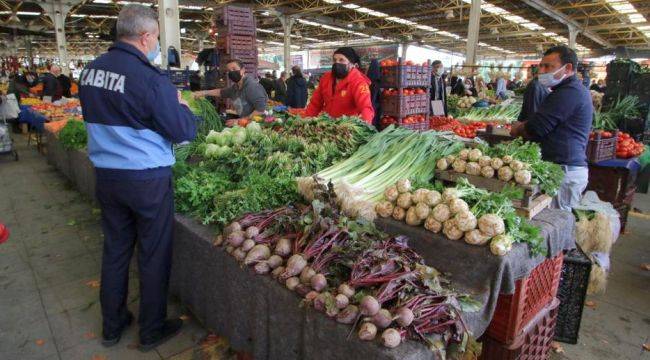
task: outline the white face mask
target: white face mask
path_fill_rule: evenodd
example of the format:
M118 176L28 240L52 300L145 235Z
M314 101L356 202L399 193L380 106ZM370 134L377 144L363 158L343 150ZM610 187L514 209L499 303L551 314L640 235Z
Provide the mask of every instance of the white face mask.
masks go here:
M566 65L565 63L565 65L558 69L554 72L550 73L539 74L538 76L538 80L543 86L547 87L551 87L555 86L561 82L566 76L566 74L563 74L561 78L557 79L555 77L556 74L565 69Z

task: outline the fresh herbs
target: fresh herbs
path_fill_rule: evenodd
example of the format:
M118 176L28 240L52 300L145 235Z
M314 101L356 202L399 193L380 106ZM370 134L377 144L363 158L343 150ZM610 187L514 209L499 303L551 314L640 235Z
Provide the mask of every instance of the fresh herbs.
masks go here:
M68 121L59 133L59 139L63 147L68 150L79 149L85 148L87 144L87 134L85 126L82 121Z

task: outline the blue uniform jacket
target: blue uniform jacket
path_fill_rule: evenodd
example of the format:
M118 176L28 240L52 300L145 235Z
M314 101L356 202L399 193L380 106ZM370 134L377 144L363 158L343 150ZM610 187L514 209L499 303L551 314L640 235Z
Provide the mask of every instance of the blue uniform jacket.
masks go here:
M179 103L176 89L167 76L157 68L150 64L144 55L132 45L122 42L116 42L108 51L89 64L80 75L79 95L88 134L88 155L96 168L98 178L139 179L151 179L171 174L171 166L175 161L171 144L192 140L196 135L196 119L187 107Z
M576 166L587 166L586 149L593 118L593 105L589 91L574 74L550 90L553 90L546 98L538 110L526 123L525 128L527 133L531 136L533 140L541 144L542 156L544 160L563 165Z

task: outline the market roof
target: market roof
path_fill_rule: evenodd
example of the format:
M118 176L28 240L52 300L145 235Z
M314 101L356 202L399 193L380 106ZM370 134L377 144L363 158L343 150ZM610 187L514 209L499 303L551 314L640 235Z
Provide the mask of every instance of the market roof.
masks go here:
M413 43L464 54L471 0L388 0L384 1L368 0L252 0L235 2L227 0L179 0L183 48L198 51L199 38L207 39L214 11L224 4L238 4L253 7L257 15L258 37L261 46L273 47L282 46L283 32L278 15L294 16L297 20L292 30L292 42L295 50L299 49L361 44ZM545 48L556 43L566 43L569 36L569 25L578 29L577 50L584 55L604 55L621 46L634 50L650 50L650 0L519 0L483 0L478 54L493 57L537 55ZM105 48L110 39L110 31L120 7L134 1L84 0L81 4L74 6L66 21L70 53L88 53ZM12 0L0 0L0 17L3 21L0 32L13 34L13 28L34 31L32 41L39 48L34 52L55 51L52 23L36 2L23 2ZM25 48L21 42L2 41L9 50ZM157 1L142 0L136 2L156 6Z

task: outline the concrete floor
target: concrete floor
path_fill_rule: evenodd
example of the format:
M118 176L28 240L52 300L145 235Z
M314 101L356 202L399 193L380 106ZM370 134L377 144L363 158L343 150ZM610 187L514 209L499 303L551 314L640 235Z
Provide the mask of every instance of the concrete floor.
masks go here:
M183 316L186 323L180 335L154 351L144 354L135 349L137 338L136 327L131 327L117 346L106 349L98 341L101 334L101 320L98 296L102 237L98 219L100 214L87 199L83 199L32 147L27 147L23 136L15 136L21 160L15 163L7 157L0 157L0 220L10 228L12 233L10 240L0 246L0 359L90 359L95 360L118 359L223 359L233 357L224 339L211 336L176 303L170 301L169 316ZM607 293L589 298L595 305L591 308L585 308L579 342L575 345L561 344L563 352L552 354L553 359L589 360L594 359L650 359L650 353L642 349L642 344L650 342L650 271L641 269L641 264L650 262L650 220L631 216L627 234L620 238L613 250L612 268ZM138 290L137 275L134 271L130 286L129 307L137 316ZM637 196L636 207L650 215L650 195Z

